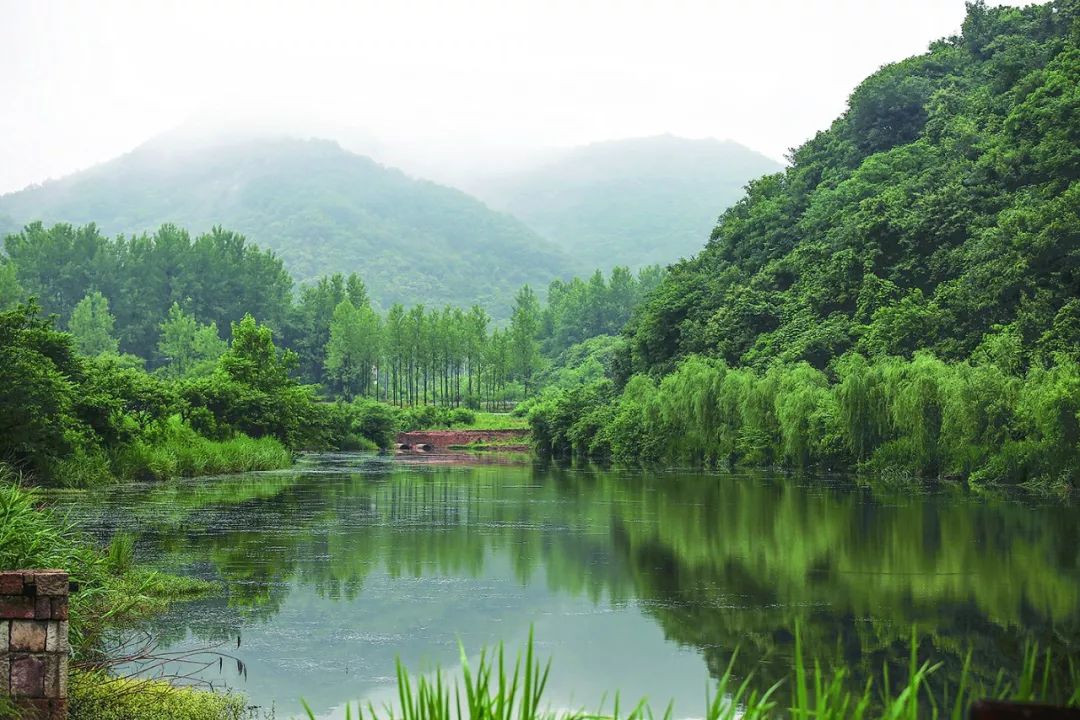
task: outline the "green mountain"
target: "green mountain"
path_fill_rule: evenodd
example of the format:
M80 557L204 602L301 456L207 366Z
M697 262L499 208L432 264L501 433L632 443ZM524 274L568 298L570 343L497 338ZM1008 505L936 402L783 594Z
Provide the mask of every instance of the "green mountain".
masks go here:
M763 367L779 360L823 366L851 349L875 358L929 349L942 359L963 359L975 351L1000 353L1011 347L1021 367L1080 347L1080 2L1060 0L1019 9L971 4L961 35L932 43L928 52L882 68L853 91L845 114L794 152L792 167L752 183L745 197L722 216L707 246L694 258L675 266L630 329L636 369L662 372L691 352L720 357L730 364Z
M47 222L95 223L107 234L148 232L170 222L200 233L218 224L242 233L251 241L276 252L296 279L303 281L334 272L359 272L379 303L482 304L497 317L507 316L514 292L526 282L540 288L571 271L571 263L559 249L510 216L495 212L463 192L414 178L344 150L331 141L271 139L196 144L172 139L155 140L126 155L77 174L0 197L0 217L7 215L21 223L39 219Z
M656 263L665 265L697 252L721 212L741 197L745 184L752 179L781 169L780 164L737 143L712 139L692 140L668 135L598 143L575 149L540 167L491 180L475 191L494 207L505 209L560 246L576 260L580 271L624 265L635 268Z

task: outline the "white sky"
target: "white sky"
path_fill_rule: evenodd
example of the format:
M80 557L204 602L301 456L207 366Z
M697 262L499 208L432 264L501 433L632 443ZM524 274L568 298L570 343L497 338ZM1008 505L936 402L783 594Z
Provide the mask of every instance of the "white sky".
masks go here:
M553 0L526 3L509 0L389 0L341 2L109 1L0 0L0 193L109 159L193 117L229 124L300 127L321 132L348 127L436 164L512 155L523 149L665 133L734 139L778 159L839 115L853 86L879 66L925 50L931 40L958 33L964 14L963 0L621 0Z

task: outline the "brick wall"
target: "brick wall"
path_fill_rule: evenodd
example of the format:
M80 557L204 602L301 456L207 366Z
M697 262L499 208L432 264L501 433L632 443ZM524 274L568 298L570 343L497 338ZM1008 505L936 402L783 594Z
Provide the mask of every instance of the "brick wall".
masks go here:
M9 694L26 713L26 717L44 720L61 720L67 716L67 684L69 653L68 636L68 601L69 583L67 573L58 570L0 571L0 693Z
M398 444L413 447L428 445L434 448L441 448L478 443L504 443L518 441L523 445L528 442L529 430L525 429L509 429L507 430L440 430L407 432L399 433L396 439Z

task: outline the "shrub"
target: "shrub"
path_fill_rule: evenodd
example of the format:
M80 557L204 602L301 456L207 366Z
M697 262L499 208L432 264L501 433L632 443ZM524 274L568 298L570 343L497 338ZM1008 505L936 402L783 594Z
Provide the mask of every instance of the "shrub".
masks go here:
M208 691L187 687L175 687L164 681L117 678L98 672L74 672L70 680L69 717L73 720L239 720L250 717L243 697L235 694Z

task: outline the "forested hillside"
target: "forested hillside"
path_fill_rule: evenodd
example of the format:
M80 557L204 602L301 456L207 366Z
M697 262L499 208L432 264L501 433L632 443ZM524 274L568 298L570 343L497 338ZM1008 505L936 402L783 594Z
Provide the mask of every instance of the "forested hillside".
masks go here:
M571 274L567 256L514 218L494 212L463 192L408 177L326 141L266 140L193 144L171 137L149 143L118 159L72 176L0 197L0 230L5 214L19 223L44 222L96 223L104 235L149 233L170 222L200 233L223 225L278 255L294 277L302 281L333 272L358 272L368 281L373 298L386 307L395 302L480 304L497 317L506 317L515 290L527 282L542 287L555 278Z
M612 379L548 394L532 411L533 432L550 451L610 455L622 461L736 463L862 467L906 476L948 476L1069 488L1080 457L1080 156L1080 2L1061 0L1020 9L971 4L960 36L933 43L928 53L882 68L853 91L847 112L794 153L791 168L752 182L745 197L722 216L706 247L695 258L676 264L628 325Z
M735 142L710 139L694 140L667 135L593 144L575 149L539 168L497 178L476 191L496 207L505 209L560 246L575 259L579 272L628 264L633 270L652 263L665 265L695 253L719 214L742 195L744 185L752 179L779 169L780 164Z
M949 359L967 358L989 335L1015 338L1022 346L1023 363L1080 348L1080 185L1080 50L1077 46L1077 2L1068 0L1023 9L971 6L961 36L935 42L928 53L882 68L852 92L847 113L796 151L790 169L754 181L745 197L723 215L703 252L677 266L630 331L636 368L652 372L670 370L678 359L694 352L717 356L730 363L763 367L775 360L806 360L819 369L850 349L872 356L906 355L923 348Z
M280 259L231 231L219 228L195 237L174 225L164 225L152 234L108 239L94 226L32 224L5 238L0 263L0 312L34 301L30 315L51 315L72 334L74 351L90 358L108 357L130 369L148 367L168 379L199 378L211 374L232 337L232 329L250 313L294 356L293 375L333 396L374 398L401 404L504 405L534 392L538 384L580 376L601 377L613 359L614 337L636 307L664 276L655 265L635 273L617 266L607 279L599 270L588 279L554 280L549 286L547 304L527 285L517 290L504 328L480 306L393 305L384 312L372 303L368 288L358 275L335 273L295 288ZM596 335L604 341L564 351Z

